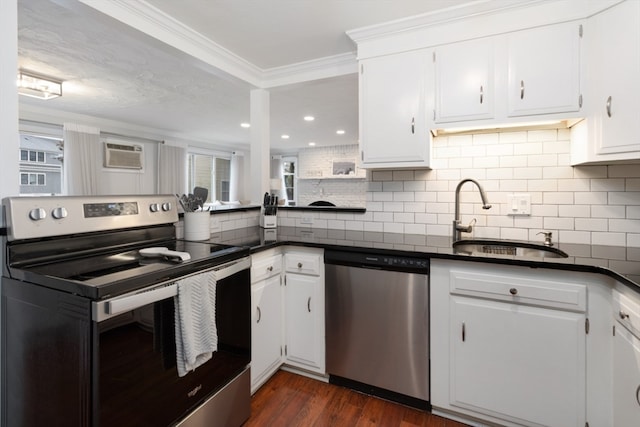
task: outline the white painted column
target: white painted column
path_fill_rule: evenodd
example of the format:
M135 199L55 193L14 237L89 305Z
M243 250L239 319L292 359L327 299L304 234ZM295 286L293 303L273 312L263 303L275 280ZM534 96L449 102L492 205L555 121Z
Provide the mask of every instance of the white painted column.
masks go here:
M262 89L255 89L250 91L250 120L251 124L250 133L250 170L246 172L249 176L250 190L249 195L253 203L261 204L262 202L264 193L269 191L270 157L270 143L269 139L270 129L270 118L269 91Z
M18 99L16 83L17 73L17 0L0 0L0 7L0 69L0 150L1 154L0 159L0 198L8 196L14 196L19 194L19 167L18 163L19 155L18 112ZM4 217L1 222L4 224Z

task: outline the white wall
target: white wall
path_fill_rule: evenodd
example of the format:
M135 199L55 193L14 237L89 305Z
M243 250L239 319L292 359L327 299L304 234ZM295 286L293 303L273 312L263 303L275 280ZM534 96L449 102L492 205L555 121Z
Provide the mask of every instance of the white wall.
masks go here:
M298 152L298 206L305 206L314 201L323 200L331 202L338 206L359 207L366 207L366 170L357 168L353 178L337 177L332 177L332 169L333 161L356 161L359 154L358 145L343 145L339 146L304 148Z
M570 130L537 130L437 137L433 141L433 170L415 170L373 171L367 180L366 214L325 214L304 212L305 217L314 216L313 227L450 236L454 212L454 189L462 178L475 178L484 186L493 208L487 211L481 209L480 197L476 189L469 184L465 185L461 200L462 222L466 223L477 218L474 236L529 240L540 240L536 233L542 230L554 232L554 240L564 243L583 243L601 245L640 247L640 167L635 165L592 166L570 167ZM507 194L524 193L531 195L532 215L527 217L507 216ZM282 210L278 217L281 225L309 227L299 222L304 213Z

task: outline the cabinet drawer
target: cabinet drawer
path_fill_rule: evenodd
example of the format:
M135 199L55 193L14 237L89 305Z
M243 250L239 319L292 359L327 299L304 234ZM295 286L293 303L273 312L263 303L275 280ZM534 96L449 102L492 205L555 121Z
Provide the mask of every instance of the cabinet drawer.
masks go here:
M586 312L587 291L585 285L552 280L530 279L516 275L502 274L489 274L464 270L455 269L450 271L450 294L463 295L484 298L512 303L556 308L578 312Z
M319 276L322 263L321 256L318 254L289 253L285 255L285 272L296 273Z
M613 295L613 305L612 305L614 317L637 337L640 338L640 302L614 290Z
M280 274L282 270L282 255L280 254L263 257L252 258L251 275L251 279L252 283Z

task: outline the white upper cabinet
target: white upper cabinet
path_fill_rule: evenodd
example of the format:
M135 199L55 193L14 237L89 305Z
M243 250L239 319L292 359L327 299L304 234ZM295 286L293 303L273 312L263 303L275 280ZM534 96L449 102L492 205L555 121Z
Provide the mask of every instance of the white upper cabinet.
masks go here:
M434 59L435 67L435 94L434 119L435 125L455 123L465 127L472 127L480 121L484 125L492 124L498 126L506 123L539 121L548 118L576 118L581 110L581 87L580 58L582 26L578 21L512 32L500 36L488 37L444 45L435 49Z
M361 164L363 168L378 168L411 167L424 168L429 167L430 155L430 135L426 124L425 101L427 65L432 57L425 49L365 59L360 62L360 138Z
M572 143L572 163L577 164L636 160L640 159L640 77L640 8L640 1L629 0L595 15L588 20L585 35L587 62L587 84L590 89L587 122L582 125L584 132L577 134Z
M494 86L494 48L495 44L493 38L482 39L446 45L436 49L434 53L435 73L435 123L443 123L493 118Z
M507 35L508 75L508 113L509 117L574 112L579 111L581 106L580 79L580 42L583 29L581 24L573 22L520 31Z

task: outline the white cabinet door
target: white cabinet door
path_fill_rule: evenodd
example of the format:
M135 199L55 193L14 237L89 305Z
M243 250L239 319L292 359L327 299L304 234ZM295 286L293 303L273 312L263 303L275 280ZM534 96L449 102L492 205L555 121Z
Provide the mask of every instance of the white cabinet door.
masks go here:
M637 427L640 423L640 340L619 324L616 327L616 332L614 337L613 386L614 425L617 427Z
M507 36L508 52L508 113L509 117L572 112L580 111L580 48L581 30L579 23L566 23L515 32Z
M252 336L251 389L253 393L280 367L282 355L282 310L281 277L279 274L252 285L251 289L252 305Z
M286 363L295 366L323 374L325 373L324 298L324 288L321 276L311 276L299 274L287 274L285 280L285 338L286 346L285 353Z
M431 55L425 50L414 51L372 58L360 62L360 137L361 163L364 168L405 167L429 167L430 155L430 137L425 120L425 92L427 60Z
M585 318L583 314L456 296L451 299L451 384L450 395L450 404L523 425L570 426L581 427L585 426Z
M435 63L435 123L443 123L482 119L489 119L493 117L494 90L494 54L495 44L493 38L485 38L481 39L447 45L436 49L434 57Z
M593 17L590 22L588 38L589 69L592 74L589 84L593 89L594 116L589 119L593 121L593 135L596 155L615 155L619 153L633 153L629 156L617 156L621 159L640 159L640 77L640 13L640 1L626 1Z

